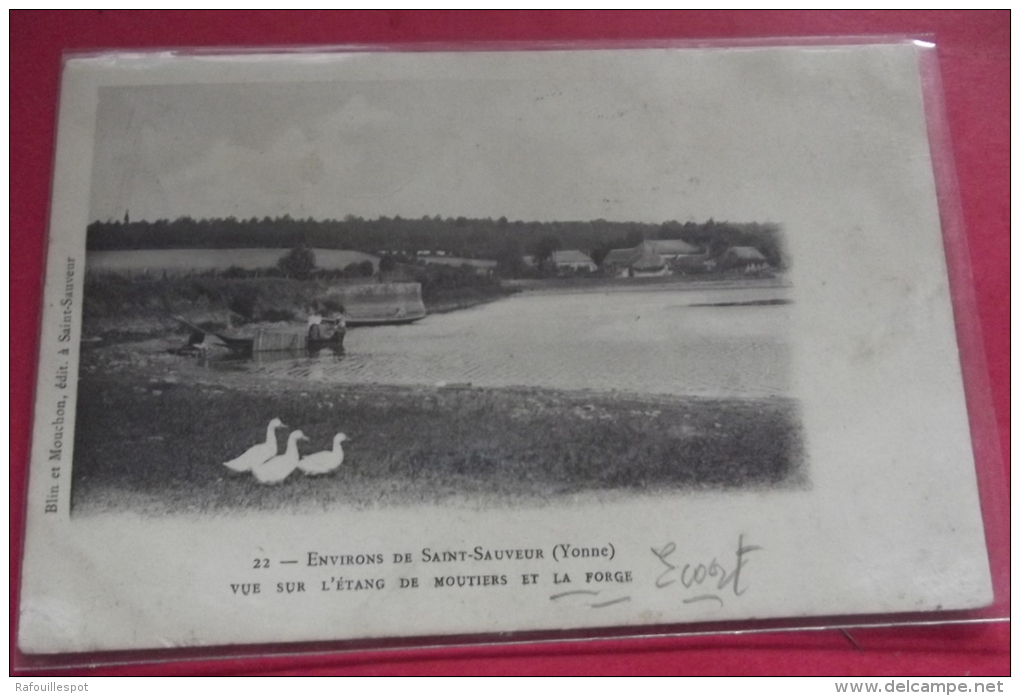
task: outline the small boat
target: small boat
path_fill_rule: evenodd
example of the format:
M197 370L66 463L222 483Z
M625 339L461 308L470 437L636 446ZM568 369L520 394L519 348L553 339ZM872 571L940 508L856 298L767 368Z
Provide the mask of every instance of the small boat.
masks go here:
M365 310L355 307L352 314L348 314L346 318L346 325L350 327L363 326L398 325L410 324L427 316L423 305L419 308L412 307L409 312L407 307L401 306L391 309L387 308L379 309L369 308Z
M386 317L365 317L351 318L347 320L347 327L360 327L409 324L424 318L424 314L420 316L414 316L402 317L398 316Z
M324 297L346 307L342 321L323 319L307 328L290 330L257 330L254 335L240 336L204 330L180 316L172 317L193 332L186 345L170 351L175 354L188 355L203 354L212 346L222 347L239 356L249 356L255 353L312 350L327 348L342 352L346 327L361 327L409 324L427 317L427 311L423 302L420 282L388 282L379 283L342 284L330 289ZM333 328L326 328L332 322Z
M329 297L343 305L345 309L345 318L348 327L409 324L423 318L428 314L422 299L420 284L411 282L386 282L381 283L347 284L336 286L330 290Z
M179 316L172 317L192 330L189 344L219 345L238 356L247 356L263 352L317 350L328 347L341 352L346 331L340 328L325 336L314 335L304 330L257 330L253 336L234 336L223 333L204 330Z
M327 347L342 351L345 331L337 331L325 338L312 338L307 332L301 331L258 330L253 337L237 337L222 335L217 333L213 335L224 344L227 349L239 355L250 355L254 353L273 352L291 352L308 350L312 351Z

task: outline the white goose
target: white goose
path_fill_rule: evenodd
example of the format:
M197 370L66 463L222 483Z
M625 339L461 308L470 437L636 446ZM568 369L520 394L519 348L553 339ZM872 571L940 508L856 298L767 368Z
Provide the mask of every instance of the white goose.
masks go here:
M277 455L278 449L275 429L281 427L286 427L279 418L273 418L267 428L266 441L252 447L238 457L223 464L228 468L236 472L243 472L251 470L253 466L263 463Z
M340 467L344 459L344 453L341 443L348 439L344 433L339 433L334 436L332 450L321 451L302 458L297 465L306 475L319 475L328 473Z
M294 471L299 461L299 453L297 447L297 441L301 439L308 439L299 429L289 435L285 452L251 468L252 472L257 480L261 483L277 483L282 481Z

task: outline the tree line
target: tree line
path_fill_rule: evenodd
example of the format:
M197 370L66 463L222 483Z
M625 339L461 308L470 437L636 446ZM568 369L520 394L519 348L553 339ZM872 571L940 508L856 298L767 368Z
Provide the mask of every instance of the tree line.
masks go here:
M519 265L526 254L543 260L559 249L580 249L599 262L612 248L629 248L649 239L682 239L714 258L732 246L755 246L775 268L785 268L788 264L778 225L770 223L696 222L667 221L661 224L599 220L583 221L509 221L505 218L428 217L409 219L398 216L367 219L349 215L342 220L295 219L289 216L240 219L234 217L199 219L184 216L174 220L132 221L127 214L119 221L95 221L87 227L87 249L92 250L196 248L282 248L311 247L354 250L377 254L415 254L420 251L441 251L458 257L496 260L503 268Z

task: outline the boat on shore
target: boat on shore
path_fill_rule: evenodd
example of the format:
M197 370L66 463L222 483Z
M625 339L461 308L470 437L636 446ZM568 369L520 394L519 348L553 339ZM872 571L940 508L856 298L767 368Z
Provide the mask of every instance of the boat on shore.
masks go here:
M225 349L232 354L242 358L256 353L277 352L313 351L328 348L338 351L343 351L343 343L346 332L343 328L338 328L327 335L316 336L304 329L258 329L251 335L241 336L215 331L208 331L179 316L172 317L191 331L187 344L181 348L171 352L182 354L204 353L212 347Z
M408 324L424 318L427 312L422 299L421 284L416 282L387 282L382 283L348 284L336 285L327 292L326 297L335 301L343 306L346 323L348 327Z
M334 286L324 297L342 306L343 322L322 320L322 327L280 328L259 328L249 335L236 335L203 329L180 315L172 317L192 332L186 345L174 352L183 353L201 353L213 346L226 349L235 355L246 356L257 353L305 351L326 348L342 351L346 328L409 324L427 316L421 295L421 285L417 283L375 283ZM326 328L331 322L334 327Z
M424 318L425 314L409 316L405 314L394 313L392 316L373 316L349 317L346 321L347 327L360 327L409 324Z

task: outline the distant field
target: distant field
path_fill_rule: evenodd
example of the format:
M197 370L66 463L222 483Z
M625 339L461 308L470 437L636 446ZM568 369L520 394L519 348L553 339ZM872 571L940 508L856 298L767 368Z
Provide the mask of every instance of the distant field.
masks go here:
M275 267L279 260L290 250L281 248L246 248L242 249L166 249L91 251L86 255L89 272L113 272L134 274L151 273L164 273L175 275L206 271L223 270L232 267L238 267L248 270ZM378 268L379 257L358 251L314 248L316 267L331 270L342 269L350 264L370 260Z

